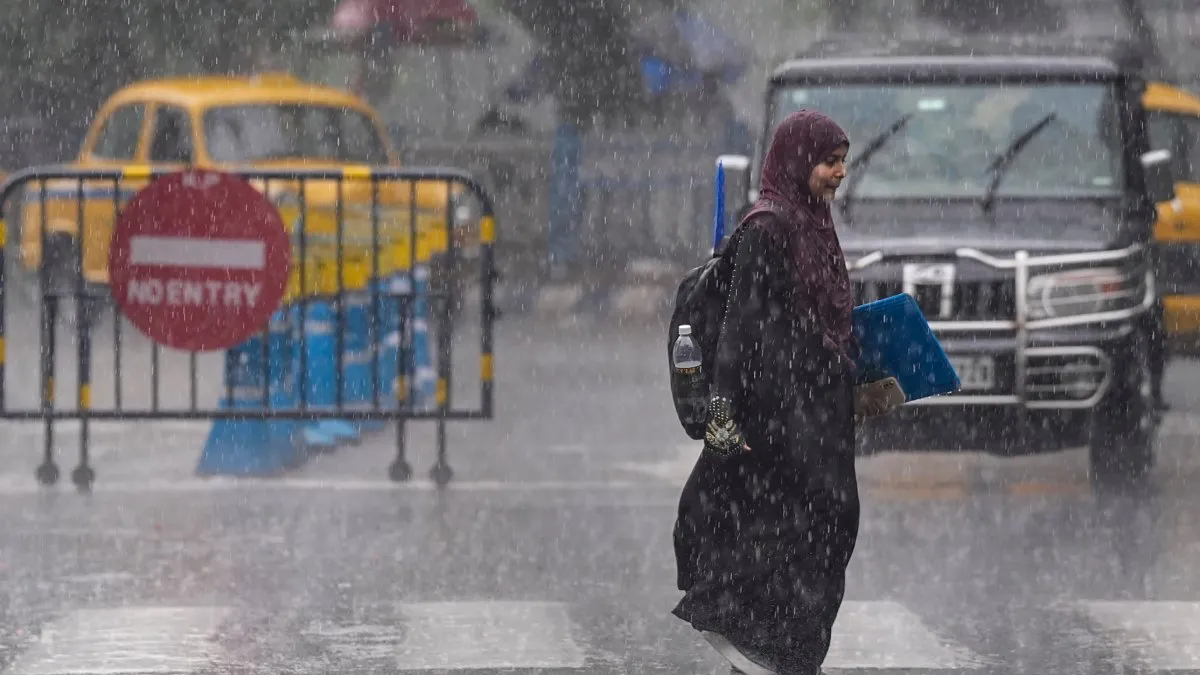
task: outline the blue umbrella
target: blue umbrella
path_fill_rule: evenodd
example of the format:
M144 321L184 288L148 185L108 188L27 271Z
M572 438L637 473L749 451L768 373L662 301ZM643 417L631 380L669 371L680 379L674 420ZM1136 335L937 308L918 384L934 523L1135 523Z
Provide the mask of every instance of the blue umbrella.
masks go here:
M748 50L722 30L686 9L670 13L659 12L643 18L634 32L633 43L642 55L644 72L655 83L654 88L658 90L670 88L695 86L704 78L715 78L726 83L734 83L745 74L753 60Z

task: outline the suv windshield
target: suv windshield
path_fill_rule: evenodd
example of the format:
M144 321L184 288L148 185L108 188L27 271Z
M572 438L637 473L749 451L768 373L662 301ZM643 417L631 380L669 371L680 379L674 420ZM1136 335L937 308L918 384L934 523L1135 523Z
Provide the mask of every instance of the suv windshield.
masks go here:
M932 84L910 83L906 84L845 84L781 87L774 95L772 128L788 114L800 108L814 108L834 118L848 133L852 142L851 155L908 114L912 119L881 147L864 170L853 197L855 201L890 198L984 198L992 176L989 166L1019 137L1052 114L1052 119L1011 159L995 197L1001 198L1089 198L1118 197L1123 173L1114 86L1100 83L1076 84Z
M204 128L208 151L214 161L235 163L269 159L300 158L381 165L387 163L386 151L369 117L352 109L304 104L256 104L213 108L204 114Z

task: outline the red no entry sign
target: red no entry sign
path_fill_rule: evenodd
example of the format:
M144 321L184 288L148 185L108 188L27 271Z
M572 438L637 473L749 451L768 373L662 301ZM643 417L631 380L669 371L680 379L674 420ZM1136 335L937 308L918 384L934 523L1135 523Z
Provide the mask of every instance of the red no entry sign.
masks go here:
M113 297L125 316L147 336L163 346L192 351L220 350L235 346L266 327L272 314L278 309L287 284L291 253L289 240L276 208L246 181L230 174L206 171L189 171L160 177L130 199L115 224L110 247L109 267Z

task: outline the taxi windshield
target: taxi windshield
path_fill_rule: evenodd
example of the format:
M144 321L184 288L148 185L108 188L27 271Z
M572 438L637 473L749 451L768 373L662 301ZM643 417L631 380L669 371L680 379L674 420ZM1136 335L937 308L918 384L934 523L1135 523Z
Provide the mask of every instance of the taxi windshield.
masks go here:
M361 112L341 107L306 104L253 104L212 108L204 114L204 129L208 152L214 161L235 163L277 159L310 159L380 165L387 163L386 150L370 118Z
M1034 133L1027 144L1020 144L1006 166L995 196L1015 198L1102 198L1119 196L1123 170L1115 88L1106 83L968 84L842 84L784 87L774 93L772 127L797 108L813 108L830 116L843 126L851 138L851 157L890 129L894 132L869 160L853 199L892 198L981 198L986 195L993 172L988 168L1025 134Z

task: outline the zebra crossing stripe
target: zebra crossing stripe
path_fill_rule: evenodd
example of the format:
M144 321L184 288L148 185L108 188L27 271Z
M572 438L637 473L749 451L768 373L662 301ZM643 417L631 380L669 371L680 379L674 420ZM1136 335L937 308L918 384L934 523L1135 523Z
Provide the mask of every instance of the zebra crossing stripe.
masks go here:
M1120 663L1136 663L1140 666L1153 671L1189 671L1200 670L1200 602L1164 601L1084 601L1072 603L1105 633L1104 643L1107 650L1113 651L1115 660Z
M113 675L167 673L185 673L213 666L219 647L215 639L221 623L231 610L220 607L125 607L110 609L88 609L71 611L44 626L38 639L11 664L4 675Z
M925 625L919 617L898 603L887 601L854 602L845 601L834 625L830 648L823 666L825 670L846 669L866 670L871 669L961 670L976 668L985 665L982 659L969 649L953 641L940 637Z
M564 604L544 602L484 602L440 602L405 604L400 607L402 638L396 650L397 666L401 671L513 668L530 669L535 668L558 669L584 668L587 656L574 639L575 629Z

